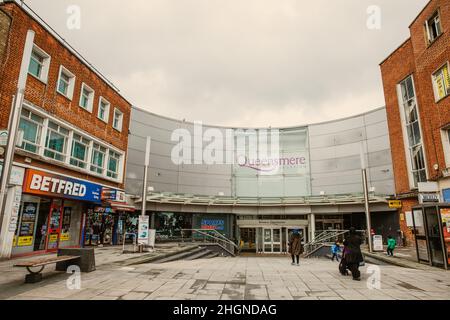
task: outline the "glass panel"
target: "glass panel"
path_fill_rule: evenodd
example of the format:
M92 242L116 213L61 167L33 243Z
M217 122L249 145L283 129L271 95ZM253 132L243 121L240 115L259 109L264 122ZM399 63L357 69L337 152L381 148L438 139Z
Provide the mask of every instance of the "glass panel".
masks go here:
M45 156L52 158L56 160L63 161L64 159L63 153L64 153L66 137L54 131L50 130L49 131L46 140L46 146L47 148L44 153Z
M29 68L29 73L39 78L40 78L42 70L42 63L36 55L32 54L30 61Z
M444 259L441 242L440 232L440 228L437 211L435 206L430 208L425 208L425 215L427 222L428 236L431 252L431 257L433 265L437 265L439 266L444 264Z
M37 153L37 145L39 141L40 137L40 127L36 124L22 118L20 121L19 125L19 129L24 132L23 133L23 142L21 146L21 148L28 151L33 153Z

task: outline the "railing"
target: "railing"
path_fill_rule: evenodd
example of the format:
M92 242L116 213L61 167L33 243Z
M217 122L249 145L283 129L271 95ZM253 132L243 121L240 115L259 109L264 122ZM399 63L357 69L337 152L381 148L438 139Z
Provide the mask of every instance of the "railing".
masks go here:
M239 252L239 247L232 241L220 233L216 230L200 229L182 229L181 232L182 238L182 242L188 241L193 242L200 242L212 244L216 244L220 246L234 256Z
M324 230L316 232L314 240L311 241L304 246L304 254L307 256L312 253L316 250L325 245L330 245L338 241L342 241L345 234L349 232L349 230ZM356 230L356 232L360 233L364 244L366 241L366 234L365 230Z

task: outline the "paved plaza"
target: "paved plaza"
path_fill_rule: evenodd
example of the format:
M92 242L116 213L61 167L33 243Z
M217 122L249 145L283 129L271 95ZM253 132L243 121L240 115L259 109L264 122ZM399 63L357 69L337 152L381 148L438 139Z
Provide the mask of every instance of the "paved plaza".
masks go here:
M46 268L43 281L36 284L23 284L25 270L12 268L13 261L0 262L0 299L35 299L130 300L175 299L198 300L266 300L359 300L400 299L419 300L450 299L450 272L437 269L426 271L387 265L376 266L369 264L361 268L362 280L358 282L338 274L338 263L323 259L312 259L302 260L299 266L291 266L289 257L248 257L203 259L190 261L177 261L161 264L148 264L125 266L119 255L114 258L103 252L103 256L97 253L97 271L81 275L81 289L69 290L66 284L70 274L54 272L51 266ZM373 270L380 270L380 289L373 288Z

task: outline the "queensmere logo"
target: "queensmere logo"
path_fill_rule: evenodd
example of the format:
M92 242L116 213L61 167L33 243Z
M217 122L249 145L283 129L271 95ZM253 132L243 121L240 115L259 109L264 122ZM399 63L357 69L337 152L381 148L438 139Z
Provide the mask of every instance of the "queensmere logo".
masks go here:
M262 174L276 174L280 166L289 165L301 164L305 162L305 158L301 157L286 158L280 157L280 147L279 138L280 134L278 129L223 129L208 127L205 131L201 122L194 122L193 132L183 128L176 129L172 132L171 141L178 143L172 148L171 156L172 162L176 165L180 165L184 164L189 165L238 165L242 167L247 167L258 171Z

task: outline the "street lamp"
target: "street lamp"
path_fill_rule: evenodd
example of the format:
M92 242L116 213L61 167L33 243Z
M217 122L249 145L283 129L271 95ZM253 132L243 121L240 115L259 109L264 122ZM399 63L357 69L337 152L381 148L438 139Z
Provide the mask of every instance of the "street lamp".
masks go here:
M364 195L365 209L366 221L368 238L369 252L373 253L371 234L371 222L369 204L369 193L367 177L367 171L364 154L364 143L365 142L361 141L360 148L360 159L361 161L362 179Z

